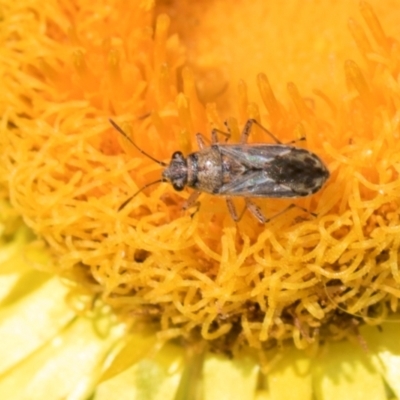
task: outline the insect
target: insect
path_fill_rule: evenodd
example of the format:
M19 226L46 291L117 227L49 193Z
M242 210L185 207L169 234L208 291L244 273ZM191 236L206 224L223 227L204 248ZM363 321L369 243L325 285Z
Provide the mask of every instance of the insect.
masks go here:
M206 145L206 140L199 132L196 136L199 151L191 153L185 158L182 152L178 151L173 153L169 164L156 159L138 147L111 118L109 123L144 155L160 165L164 168L161 179L146 185L123 203L119 209L123 208L140 192L151 185L162 182L170 182L176 191L181 191L187 186L195 190L184 204L182 209L187 209L194 205L202 192L225 197L228 209L233 220L239 222L247 208L259 222L265 223L291 208L299 206L292 204L281 212L269 218L265 217L260 208L249 198L296 198L309 196L320 190L330 175L328 170L319 157L310 151L292 145L295 141L285 144L281 143L274 135L254 119L249 119L243 129L239 144L227 144L231 134L213 128L211 135L211 145ZM260 143L254 144L246 144L253 125L257 125L277 143L273 144ZM245 206L242 212L238 214L231 197L244 197ZM218 132L226 137L226 141L222 144L218 140Z

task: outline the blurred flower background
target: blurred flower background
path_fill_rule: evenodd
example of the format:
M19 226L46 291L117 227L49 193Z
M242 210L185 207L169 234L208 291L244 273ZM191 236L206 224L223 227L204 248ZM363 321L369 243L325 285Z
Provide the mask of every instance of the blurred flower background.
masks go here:
M400 398L398 323L399 275L399 114L399 12L395 1L284 1L223 2L87 0L72 1L0 0L1 135L0 274L0 393L11 399L105 399L280 399L296 397L301 399L366 398ZM202 195L198 213L182 212L182 204L191 191L175 192L165 183L144 190L121 210L119 205L146 184L160 178L160 167L141 155L109 125L109 117L116 120L137 145L156 158L164 161L175 151L196 152L195 133L202 132L207 138L212 128L226 130L225 120L236 142L247 118L256 118L284 142L305 136L307 148L322 157L333 175L325 188L313 197L295 202L318 215L314 219L295 208L262 227L248 214L236 225L227 211L223 199ZM256 202L269 217L289 205L285 199ZM268 141L260 130L253 129L251 141Z

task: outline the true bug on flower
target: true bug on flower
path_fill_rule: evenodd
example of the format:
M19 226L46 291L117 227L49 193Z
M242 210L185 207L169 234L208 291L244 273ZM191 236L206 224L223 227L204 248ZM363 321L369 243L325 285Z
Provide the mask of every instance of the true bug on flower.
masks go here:
M199 151L190 154L186 157L179 151L174 152L168 164L156 159L138 147L114 121L110 119L110 124L144 155L160 165L164 168L161 179L146 185L123 203L119 209L123 208L140 192L151 185L162 182L170 182L176 191L182 191L185 186L195 189L183 206L184 210L194 205L202 192L225 197L228 209L233 220L239 222L247 208L261 223L265 223L296 205L292 204L281 212L269 218L265 217L259 207L249 199L253 197L268 198L296 198L309 196L320 190L330 175L328 169L317 155L305 149L292 146L295 141L285 144L281 143L275 136L254 119L249 119L244 126L239 144L227 144L230 134L214 128L211 133L211 146L206 146L204 138L199 132L196 136ZM257 143L248 145L247 140L253 125L257 125L274 140L276 144ZM245 201L245 207L239 216L232 201L232 197L242 197ZM226 137L225 143L218 142L218 132Z

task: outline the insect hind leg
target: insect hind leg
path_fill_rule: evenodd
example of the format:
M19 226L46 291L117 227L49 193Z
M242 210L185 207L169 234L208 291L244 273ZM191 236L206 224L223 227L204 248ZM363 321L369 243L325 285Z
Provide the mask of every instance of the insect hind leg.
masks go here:
M238 216L236 209L230 197L226 197L227 206L229 211L232 218L235 222L240 222L247 209L261 224L265 224L273 220L293 208L298 208L316 218L317 214L313 213L306 209L293 203L281 211L272 216L268 218L264 215L260 208L253 201L248 198L245 198L245 205L242 211Z
M266 128L257 121L257 120L253 119L249 119L246 123L242 131L240 140L241 144L246 144L251 131L253 125L256 125L265 132L269 136L278 144L284 144ZM285 145L289 145L295 143L299 141L304 141L306 137L301 137L301 138L293 140L287 143L285 143Z
M300 138L292 140L292 141L285 143L283 144L287 145L289 145L299 142L304 141L307 139L304 137L300 137Z
M276 143L281 144L283 144L279 141L277 137L276 137L256 120L254 119L248 119L242 131L240 140L241 144L243 144L247 143L248 138L250 134L252 127L254 124L256 125L269 135Z
M218 137L218 133L223 135L224 137L225 135L225 144L230 139L231 135L229 132L225 132L219 129L215 128L214 128L211 133L212 143L213 144L219 143Z
M274 219L290 210L294 208L297 208L313 216L313 217L317 217L317 214L314 213L310 211L305 208L292 203L284 209L266 220L265 222L269 222Z

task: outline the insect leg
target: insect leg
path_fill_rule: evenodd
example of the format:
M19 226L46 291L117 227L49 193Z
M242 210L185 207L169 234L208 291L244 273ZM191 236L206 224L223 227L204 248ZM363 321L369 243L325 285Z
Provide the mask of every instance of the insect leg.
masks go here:
M214 128L211 133L212 143L213 144L215 144L219 142L218 138L217 133L224 135L226 139L225 138L225 143L228 142L228 141L231 136L231 134L227 132L225 132L216 128Z
M242 213L243 214L246 209L250 211L258 220L260 223L264 224L269 221L271 220L266 218L263 214L260 208L248 198L245 198L245 207Z
M192 207L192 206L196 205L197 201L197 200L201 194L201 192L200 191L196 191L192 193L191 194L187 200L183 203L182 208L183 210L187 210L187 209Z
M267 221L258 206L257 206L250 200L246 198L245 201L246 203L241 213L238 215L235 207L230 196L226 196L226 201L228 210L232 218L235 222L240 222L246 210L249 210L260 222L264 224Z
M200 202L197 201L198 197L202 194L201 193L200 191L196 191L192 193L191 194L187 200L183 203L182 208L184 210L186 210L194 206L196 207L195 211L189 216L192 218L193 218L200 208Z
M302 138L295 139L289 142L283 144L288 145L293 144L301 141L305 141L307 139L304 137L300 137Z
M225 142L227 142L231 136L230 133L225 132L216 128L214 128L211 132L211 144L215 144L219 143L217 132L225 136L226 138ZM205 143L210 141L208 139L204 137L201 133L197 133L196 135L196 139L198 146L200 150L204 148L206 146Z
M313 216L313 217L317 217L317 214L312 212L305 208L297 205L295 204L291 204L291 208L294 208L295 207Z
M236 222L240 221L246 209L252 213L257 219L260 223L264 224L269 222L279 216L293 208L298 208L305 212L310 214L315 217L317 216L317 215L302 207L295 204L291 204L283 210L277 213L271 217L270 218L266 218L259 207L253 202L248 198L245 198L245 207L242 212L240 216L235 220Z
M255 124L259 127L271 137L276 143L281 144L283 143L280 141L268 130L257 121L254 119L248 119L246 123L241 134L240 142L243 144L247 143L248 137L251 131L253 124Z
M271 132L257 121L254 119L249 119L246 124L242 132L241 137L241 143L246 143L251 130L253 124L255 124L261 129L269 135L276 143L281 144L283 143L277 139ZM294 143L306 140L305 136L291 141L283 144L287 145L294 144Z
M293 203L281 211L271 217L265 220L267 221L264 222L269 222L279 216L293 208L298 208L303 211L307 213L313 215L311 216L315 217L318 215L314 213L313 213L306 209Z
M199 149L201 150L206 147L205 141L206 143L207 139L200 133L197 133L196 135L196 139L198 146Z
M241 217L238 217L235 206L234 205L231 198L232 197L226 196L226 202L228 210L232 218L235 222L239 222L243 215L243 211L240 216Z

